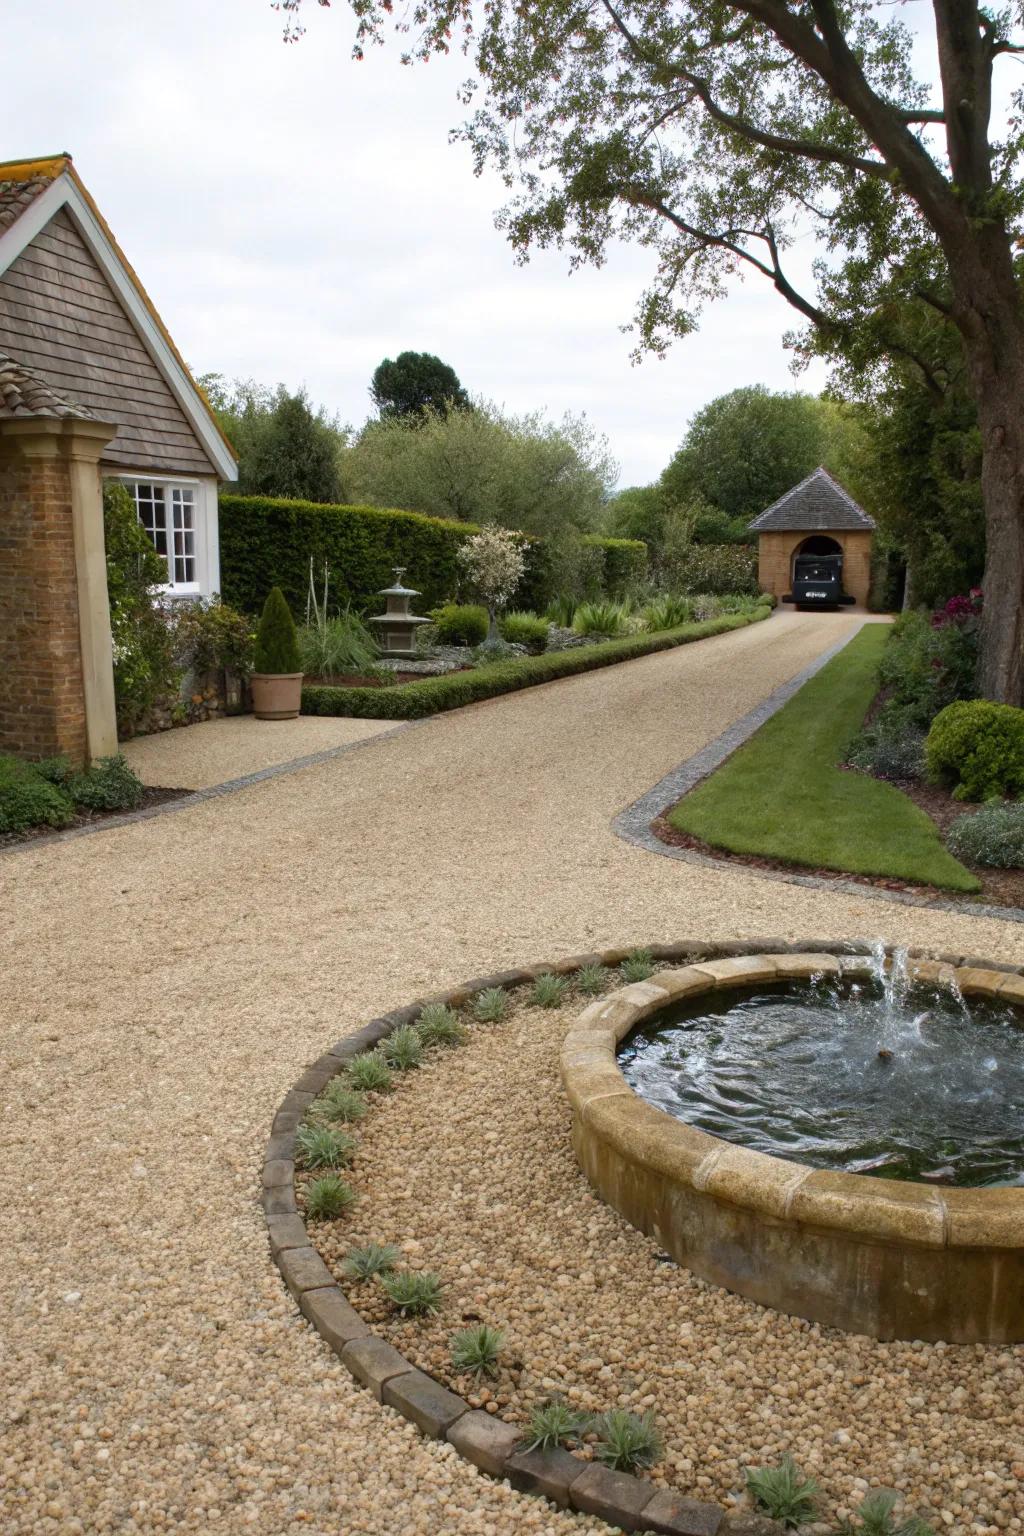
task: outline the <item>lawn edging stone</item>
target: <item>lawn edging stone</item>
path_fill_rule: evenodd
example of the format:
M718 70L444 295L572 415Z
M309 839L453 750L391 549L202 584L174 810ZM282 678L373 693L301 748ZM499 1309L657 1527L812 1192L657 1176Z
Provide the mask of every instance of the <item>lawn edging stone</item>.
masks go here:
M483 1473L563 1507L593 1514L624 1531L661 1533L665 1536L784 1536L783 1526L767 1517L689 1498L629 1473L615 1472L560 1448L549 1451L527 1450L516 1428L477 1409L414 1364L370 1328L350 1304L313 1245L294 1198L295 1160L283 1154L314 1095L306 1086L331 1068L320 1087L344 1069L344 1063L418 1017L427 1002L462 1007L479 993L494 988L511 990L528 984L541 974L571 975L586 965L619 966L633 951L629 945L481 976L383 1015L339 1041L307 1068L284 1098L274 1116L260 1181L271 1256L300 1310L357 1381L429 1437L446 1440L460 1456ZM777 937L722 943L693 940L647 945L656 960L685 964L726 960L773 950L777 953L867 954L871 947L867 940L786 941ZM939 953L931 958L950 964L954 957ZM1011 974L1024 974L1024 968L1005 967Z

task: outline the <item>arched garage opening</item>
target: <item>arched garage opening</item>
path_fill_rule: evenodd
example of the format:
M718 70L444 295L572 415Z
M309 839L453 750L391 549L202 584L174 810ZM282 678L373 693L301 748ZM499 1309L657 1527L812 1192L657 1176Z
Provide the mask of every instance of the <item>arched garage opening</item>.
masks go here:
M841 543L832 538L824 535L816 534L805 539L795 547L792 558L793 566L798 556L829 555L842 555L843 551Z

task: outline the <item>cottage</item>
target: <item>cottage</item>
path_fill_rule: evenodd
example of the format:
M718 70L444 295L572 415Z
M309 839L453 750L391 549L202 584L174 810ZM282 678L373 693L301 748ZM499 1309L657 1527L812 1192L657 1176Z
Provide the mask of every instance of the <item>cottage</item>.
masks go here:
M758 534L758 575L760 587L783 601L794 601L794 583L798 576L797 562L813 556L825 557L824 564L833 566L838 556L844 600L866 606L869 594L874 521L822 467L818 468L752 521L748 527Z
M219 480L236 478L236 460L164 325L66 154L40 160L0 163L0 559L0 749L34 757L62 750L77 760L115 750L112 669L102 530L101 480L115 476L125 483L167 572L165 592L172 597L208 596L219 588L217 493Z

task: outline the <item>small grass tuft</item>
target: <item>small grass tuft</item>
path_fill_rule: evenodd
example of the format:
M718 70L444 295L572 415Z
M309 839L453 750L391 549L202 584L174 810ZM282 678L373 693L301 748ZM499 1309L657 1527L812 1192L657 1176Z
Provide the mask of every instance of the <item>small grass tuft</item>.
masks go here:
M360 1093L371 1092L389 1092L393 1086L392 1074L386 1061L381 1053L376 1050L358 1055L351 1060L348 1067L348 1077L353 1089Z
M483 1374L495 1378L498 1373L497 1363L506 1339L503 1331L483 1323L460 1331L453 1335L451 1342L451 1357L453 1368L460 1373L473 1373L478 1380Z
M778 1466L756 1469L747 1468L746 1485L756 1504L771 1516L788 1527L797 1527L813 1519L818 1505L818 1486L813 1478L804 1478L791 1455L786 1454Z
M531 1408L524 1440L525 1448L545 1450L578 1444L587 1430L590 1422L587 1416L574 1409L562 1399L555 1398Z
M650 949L639 948L633 950L622 963L620 969L620 975L625 982L632 983L648 979L656 970Z
M533 1006L549 1008L559 1008L565 999L569 984L568 979L564 976L546 972L538 976L535 980L530 999Z
M380 1045L381 1053L387 1065L395 1070L404 1071L414 1069L421 1064L423 1053L423 1041L419 1032L414 1026L406 1025L397 1029Z
M324 1120L346 1123L356 1123L365 1116L368 1106L362 1094L348 1085L344 1079L335 1079L328 1086L321 1097L311 1105L311 1111Z
M649 1467L659 1460L663 1452L663 1442L655 1424L653 1414L649 1411L640 1416L623 1409L612 1409L593 1419L590 1428L598 1434L594 1455L611 1469L630 1472L636 1469Z
M383 1245L371 1243L364 1246L350 1250L344 1259L343 1266L344 1273L350 1278L357 1280L366 1280L376 1275L388 1273L394 1270L400 1256L398 1248L391 1244Z
M509 1007L508 993L502 987L491 987L480 992L475 998L472 1005L473 1016L480 1022L499 1022L507 1016Z
M441 1286L439 1278L434 1273L404 1270L391 1273L382 1273L380 1278L385 1294L401 1316L423 1316L437 1314L441 1305Z
M356 1202L358 1197L347 1183L335 1175L329 1174L309 1183L305 1190L305 1209L307 1217L315 1221L333 1219L347 1212Z
M456 1011L447 1005L435 1004L428 1004L422 1010L416 1026L422 1044L426 1046L439 1045L455 1046L464 1044L468 1038L467 1031Z
M901 1522L895 1521L894 1510L899 1502L899 1495L894 1489L871 1489L864 1497L856 1513L856 1522L847 1519L840 1522L838 1528L840 1536L934 1536L934 1528L921 1517L911 1517Z
M603 965L595 963L583 966L575 974L574 981L577 989L585 995L599 995L608 985L608 971Z
M295 1137L299 1163L305 1169L334 1168L345 1166L350 1160L356 1144L352 1137L324 1126L302 1125L297 1129Z

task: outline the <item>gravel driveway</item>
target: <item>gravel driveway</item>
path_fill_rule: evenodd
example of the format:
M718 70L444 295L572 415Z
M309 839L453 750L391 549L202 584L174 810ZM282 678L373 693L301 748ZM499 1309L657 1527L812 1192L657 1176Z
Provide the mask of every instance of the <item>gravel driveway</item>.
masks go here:
M261 1149L275 1104L311 1056L370 1015L480 971L609 945L677 937L877 935L1024 961L1024 935L1016 926L761 881L742 870L709 870L650 855L614 838L608 822L623 806L849 630L849 617L780 613L763 625L463 710L324 764L170 816L0 858L4 1056L0 1222L4 1378L0 1528L15 1533L312 1532L324 1536L499 1536L605 1529L489 1483L359 1391L298 1315L271 1266L255 1197Z

